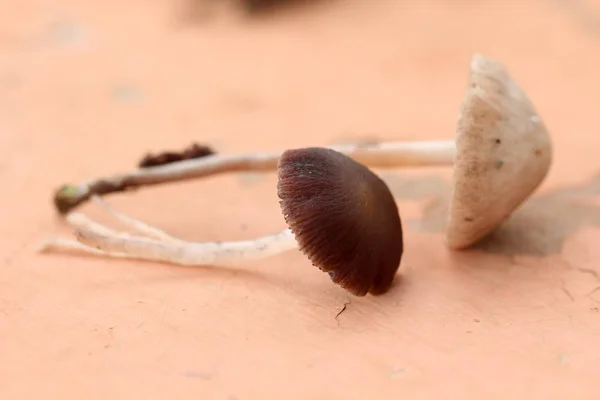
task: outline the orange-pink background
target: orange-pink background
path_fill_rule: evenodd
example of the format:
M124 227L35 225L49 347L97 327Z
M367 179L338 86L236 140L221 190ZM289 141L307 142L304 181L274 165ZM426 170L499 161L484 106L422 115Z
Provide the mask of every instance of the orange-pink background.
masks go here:
M600 203L598 95L600 91L600 1L407 1L309 1L255 16L245 15L235 3L223 0L172 1L6 0L0 3L0 264L0 398L45 398L344 399L406 398L411 399L476 398L596 399L599 392L600 274ZM405 226L405 253L396 286L385 296L354 298L335 286L297 251L230 269L180 267L59 254L37 254L35 246L46 237L72 233L52 209L51 194L58 185L131 169L145 152L182 148L195 141L212 144L221 152L265 150L366 139L451 139L466 82L470 55L476 51L502 61L533 100L553 136L555 151L553 169L541 188L490 242L468 252L450 253L444 246L443 228L451 169L379 171L397 196ZM271 233L284 227L275 192L275 175L237 174L153 188L106 198L121 210L188 240L234 240ZM80 210L108 222L98 210L87 205Z

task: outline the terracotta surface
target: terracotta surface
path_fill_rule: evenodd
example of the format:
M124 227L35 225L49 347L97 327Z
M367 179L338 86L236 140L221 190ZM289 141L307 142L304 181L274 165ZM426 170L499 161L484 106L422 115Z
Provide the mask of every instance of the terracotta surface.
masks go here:
M254 17L245 16L232 2L206 0L194 10L181 1L3 0L0 4L0 171L2 185L0 235L0 399L50 398L335 399L405 398L410 399L475 398L596 399L599 391L600 323L600 201L598 94L600 90L600 1L312 1ZM368 138L409 139L452 138L473 51L501 60L530 96L552 133L556 150L551 173L538 192L493 239L468 252L449 252L443 236L451 170L443 169L379 171L396 194L405 226L406 250L395 287L385 296L354 298L335 286L297 251L230 269L203 268L189 269L159 264L35 252L44 237L72 233L57 216L50 202L52 191L59 185L133 168L145 152L184 147L194 141L211 143L224 152L276 149ZM164 186L106 198L116 208L191 241L239 239L270 233L284 227L275 192L275 175L241 174ZM109 222L99 211L88 204L80 210Z

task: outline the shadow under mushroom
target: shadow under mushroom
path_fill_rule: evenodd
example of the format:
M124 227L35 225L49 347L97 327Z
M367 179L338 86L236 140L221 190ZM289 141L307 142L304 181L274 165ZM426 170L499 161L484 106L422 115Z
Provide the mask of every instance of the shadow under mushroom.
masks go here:
M600 227L600 207L586 201L600 194L600 172L582 184L558 188L542 194L532 196L499 227L471 248L488 253L512 256L544 256L559 255L563 248L564 241L578 230L586 226ZM446 228L449 202L451 197L451 183L437 176L430 176L410 178L393 174L383 175L396 198L404 200L430 200L423 210L422 219L407 221L407 225L422 232L443 233Z

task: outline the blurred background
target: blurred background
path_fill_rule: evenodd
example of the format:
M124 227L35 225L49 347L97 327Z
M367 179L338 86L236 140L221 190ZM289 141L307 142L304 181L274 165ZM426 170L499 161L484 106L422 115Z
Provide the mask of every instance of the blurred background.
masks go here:
M0 181L3 185L0 201L0 254L4 263L0 289L4 310L0 317L15 328L0 330L11 337L8 359L21 360L20 346L37 341L40 329L62 335L74 322L56 316L82 299L64 293L80 287L79 258L40 257L32 250L41 237L71 232L56 218L50 196L58 185L131 169L145 153L186 147L194 142L208 144L220 152L242 152L375 139L416 140L453 138L458 112L467 81L470 55L478 52L501 61L532 99L553 137L555 152L553 168L540 191L563 185L582 183L598 172L600 67L600 1L590 0L420 0L270 0L3 0L0 4ZM133 196L113 196L110 200L121 209L177 235L192 240L236 239L270 232L281 227L272 175L241 174L208 179L202 185L187 183L141 191ZM120 263L112 270L88 268L89 285L118 270L128 274ZM73 355L66 371L76 371L82 361ZM27 388L13 381L12 394L26 392ZM114 294L111 312L119 308L119 294ZM411 183L398 187L410 198ZM71 394L66 387L54 387L55 393ZM418 209L412 202L404 207L408 214ZM45 350L49 361L56 355L51 346ZM24 364L22 371L36 368L34 361ZM438 175L446 179L452 172L443 168ZM395 175L417 174L421 171L401 171ZM86 315L90 308L82 308L77 315ZM28 321L46 321L31 327ZM45 306L54 300L60 307Z

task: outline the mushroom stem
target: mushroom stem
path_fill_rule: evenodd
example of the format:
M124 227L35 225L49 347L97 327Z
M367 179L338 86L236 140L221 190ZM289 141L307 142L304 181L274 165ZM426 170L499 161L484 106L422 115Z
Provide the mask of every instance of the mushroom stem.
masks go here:
M273 234L245 241L205 242L199 243L173 239L169 240L140 236L136 236L125 233L116 232L79 214L72 214L68 220L72 224L76 226L75 235L77 241L58 238L52 238L45 241L39 251L62 250L71 250L104 257L136 259L163 262L186 266L233 266L245 261L266 258L298 247L295 237L289 229ZM129 222L137 223L136 219Z
M222 173L248 171L274 171L283 151L265 153L247 153L228 155L216 154L197 159L192 159L154 167L137 169L126 173L95 179L79 184L62 186L54 195L54 203L60 214L65 214L94 195L104 195L140 187L210 176ZM390 168L408 166L442 166L453 165L455 152L455 141L437 140L439 141L391 142L335 145L328 148L338 151L371 168Z
M298 247L294 236L288 228L278 233L245 241L208 242L204 243L185 242L180 244L170 243L143 237L133 237L127 238L107 235L91 230L79 228L75 234L78 241L83 245L100 250L106 254L128 254L130 258L135 258L143 260L164 262L186 266L204 266L208 265L221 266L228 266L240 264L241 262L266 258Z

